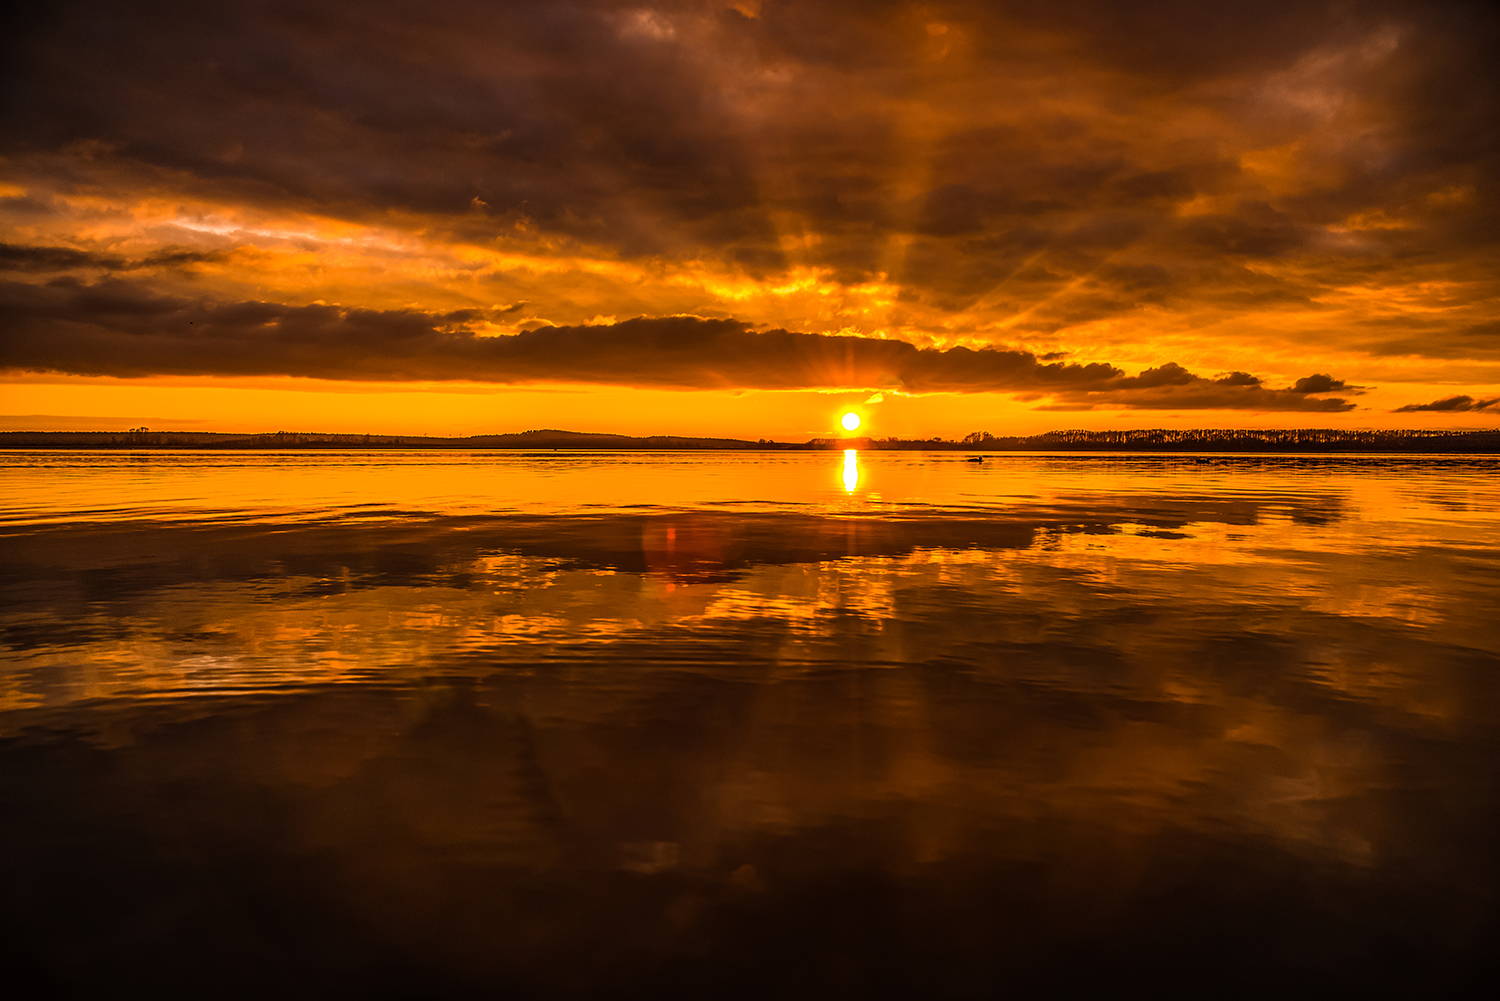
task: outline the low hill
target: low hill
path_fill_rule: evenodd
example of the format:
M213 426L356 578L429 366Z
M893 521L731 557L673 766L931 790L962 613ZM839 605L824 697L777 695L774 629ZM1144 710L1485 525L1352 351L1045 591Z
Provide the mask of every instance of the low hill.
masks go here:
M948 451L1149 452L1410 453L1500 454L1500 431L1281 429L1229 429L1098 431L1053 431L1041 435L1001 437L979 431L960 440L924 439L819 438L800 443L665 435L641 437L549 429L464 437L373 435L278 431L259 435L204 432L156 432L143 428L125 432L35 431L0 432L0 449L418 449L501 450L732 450L741 451L846 449Z

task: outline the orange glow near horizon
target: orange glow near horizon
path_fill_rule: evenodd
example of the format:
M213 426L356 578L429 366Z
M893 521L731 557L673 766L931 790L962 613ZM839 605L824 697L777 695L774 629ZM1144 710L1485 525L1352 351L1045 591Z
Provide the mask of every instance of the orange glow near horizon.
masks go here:
M576 385L497 387L480 385L336 383L302 379L30 379L3 384L0 430L121 431L142 425L158 431L272 432L277 431L465 436L551 428L642 436L661 434L800 441L827 436L829 394L813 391L691 391ZM1146 410L1038 411L1001 394L888 395L879 405L881 437L957 439L977 430L1002 435L1028 435L1079 426L1097 430L1201 427L1208 423L1202 411L1165 412ZM1458 429L1493 426L1484 413L1389 413L1378 420L1359 410L1341 414L1235 414L1218 424L1257 427L1446 427ZM1486 387L1433 385L1423 390L1433 398L1464 391L1478 398ZM849 403L861 403L866 394L849 393Z

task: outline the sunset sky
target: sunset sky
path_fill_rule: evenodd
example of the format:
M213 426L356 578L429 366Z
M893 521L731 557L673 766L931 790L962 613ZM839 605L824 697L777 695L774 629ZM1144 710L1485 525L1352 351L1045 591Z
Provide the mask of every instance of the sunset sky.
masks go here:
M862 433L921 437L1143 427L1500 427L1500 18L1491 4L1295 0L1243 3L1022 0L978 3L788 2L217 2L124 4L62 1L7 15L0 33L0 428L286 430L479 434L538 428L797 439L834 434L847 408L864 416Z

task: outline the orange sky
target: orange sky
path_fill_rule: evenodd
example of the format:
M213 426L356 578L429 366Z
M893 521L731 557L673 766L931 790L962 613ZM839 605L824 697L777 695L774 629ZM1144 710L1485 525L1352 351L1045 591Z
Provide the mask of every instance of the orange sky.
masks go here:
M126 14L104 3L61 3L9 31L0 170L0 426L483 433L538 428L795 439L832 433L845 406L857 403L872 435L922 436L1155 426L1496 427L1500 418L1500 307L1496 292L1496 19L1487 6L1456 3L952 3L372 3L312 4L148 5Z

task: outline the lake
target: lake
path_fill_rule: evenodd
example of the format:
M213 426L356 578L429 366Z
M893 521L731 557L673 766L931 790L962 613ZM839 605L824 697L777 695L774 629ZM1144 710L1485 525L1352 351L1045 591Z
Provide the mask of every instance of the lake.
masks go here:
M1138 987L1175 997L1297 995L1465 996L1500 974L1500 461L1493 457L1059 454L847 453L67 452L0 452L0 902L7 979L39 997L532 998L964 998L1065 996Z

